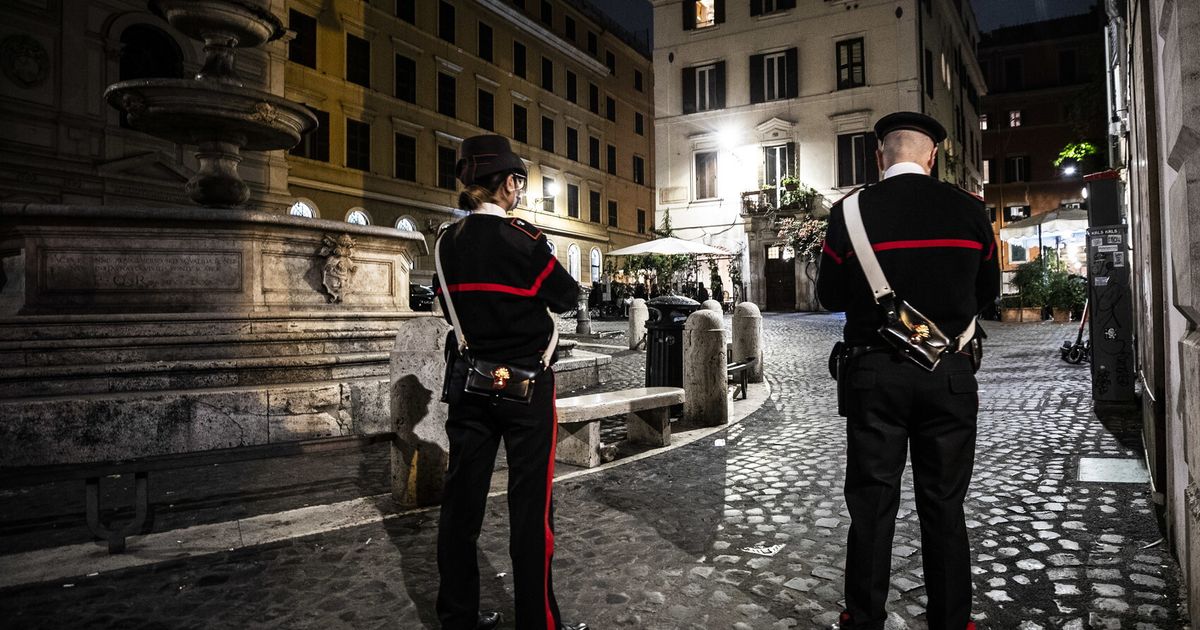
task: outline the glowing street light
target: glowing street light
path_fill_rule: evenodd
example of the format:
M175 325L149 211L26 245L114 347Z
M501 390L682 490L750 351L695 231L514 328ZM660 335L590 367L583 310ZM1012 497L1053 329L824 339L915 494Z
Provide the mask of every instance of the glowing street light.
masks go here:
M557 181L551 181L546 187L545 191L549 197L556 197L560 191L560 187Z
M731 150L736 147L737 139L738 139L737 134L732 128L724 128L717 133L718 147L725 150Z
M1069 165L1063 168L1063 174L1067 176L1071 176L1075 175L1077 171L1077 167L1073 165Z

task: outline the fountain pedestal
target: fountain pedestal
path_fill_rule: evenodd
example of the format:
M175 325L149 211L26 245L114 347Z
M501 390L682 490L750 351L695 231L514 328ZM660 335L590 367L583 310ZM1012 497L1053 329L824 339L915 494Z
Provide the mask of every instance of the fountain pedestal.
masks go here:
M408 277L414 257L428 253L421 236L396 230L238 210L83 207L0 204L0 418L0 467L115 459L335 435L389 431L388 355L400 323L418 315L408 308Z

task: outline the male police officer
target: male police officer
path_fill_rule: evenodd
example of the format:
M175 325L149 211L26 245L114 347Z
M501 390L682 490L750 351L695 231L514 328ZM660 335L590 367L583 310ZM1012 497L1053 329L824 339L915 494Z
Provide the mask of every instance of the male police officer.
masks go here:
M978 402L972 357L964 352L949 353L932 372L901 356L877 332L885 321L852 248L840 202L833 208L823 249L818 288L820 302L831 311L846 311L844 338L848 362L839 378L840 405L847 417L847 471L844 491L851 518L845 574L845 608L839 620L839 628L882 629L885 623L893 536L907 447L911 443L916 502L922 533L922 553L928 602L926 616L930 630L961 630L975 627L970 620L971 592L970 553L962 506L973 468ZM857 191L863 224L879 264L896 295L931 320L952 339L965 331L975 315L999 293L999 272L993 233L980 199L929 176L946 130L932 117L912 112L897 112L881 118L874 127L879 144L876 156L884 181Z

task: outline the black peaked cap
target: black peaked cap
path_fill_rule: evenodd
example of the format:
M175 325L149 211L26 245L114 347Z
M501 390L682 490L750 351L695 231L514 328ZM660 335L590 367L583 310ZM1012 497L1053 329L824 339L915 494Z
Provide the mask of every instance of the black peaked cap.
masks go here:
M460 157L456 165L456 176L465 185L475 184L494 174L508 172L516 172L524 176L528 174L523 162L512 150L508 139L499 135L481 135L464 139L460 149Z
M886 135L896 130L913 130L929 136L935 144L943 141L947 135L945 128L936 120L928 115L916 112L901 111L889 114L878 120L873 128L878 141L883 141Z

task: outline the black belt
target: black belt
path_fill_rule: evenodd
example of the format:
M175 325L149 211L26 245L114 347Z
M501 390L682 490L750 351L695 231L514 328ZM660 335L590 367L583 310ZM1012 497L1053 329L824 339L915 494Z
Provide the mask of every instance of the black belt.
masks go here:
M847 359L851 359L873 352L886 352L893 353L897 350L892 346L879 344L881 345L867 345L847 346L844 352Z
M856 346L847 346L844 352L847 359L855 358L873 352L885 352L893 354L897 353L897 349L889 345L858 345ZM954 352L969 357L971 355L968 349L964 349Z

